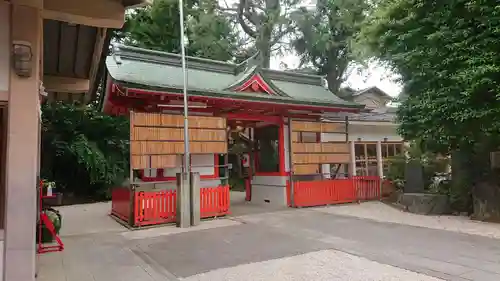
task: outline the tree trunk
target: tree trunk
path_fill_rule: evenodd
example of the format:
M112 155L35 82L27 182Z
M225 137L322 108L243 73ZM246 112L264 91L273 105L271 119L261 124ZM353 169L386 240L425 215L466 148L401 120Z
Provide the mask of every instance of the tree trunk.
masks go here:
M452 187L450 197L453 209L462 212L468 212L474 219L490 221L500 221L500 183L496 173L491 171L490 167L490 146L486 143L480 143L465 149L454 151L452 155Z
M485 144L476 145L476 150L474 156L474 162L470 169L475 172L474 178L474 182L472 190L473 206L473 213L472 217L475 219L487 221L500 221L500 183L497 171L492 171L491 166L490 157L491 145Z
M493 177L488 177L481 181L474 186L472 191L473 197L473 211L472 218L479 220L486 221L491 221L500 222L500 189L498 179L494 179Z
M258 38L256 40L256 46L259 52L257 59L258 59L259 65L263 68L270 68L271 51L272 29L273 28L270 23L265 23L259 32Z
M450 195L451 206L453 210L460 212L464 212L471 213L471 203L472 199L471 197L472 183L473 185L471 170L470 172L470 167L472 156L472 152L468 150L462 149L460 150L456 150L451 153L451 157L452 177Z
M341 85L342 81L341 76L340 78L337 72L337 69L330 69L326 76L326 79L328 83L328 89L333 93L337 93Z

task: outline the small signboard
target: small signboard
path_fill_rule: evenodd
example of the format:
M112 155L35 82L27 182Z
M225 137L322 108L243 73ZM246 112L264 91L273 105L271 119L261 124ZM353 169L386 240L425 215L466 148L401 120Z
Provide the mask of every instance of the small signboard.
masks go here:
M250 165L250 161L249 156L247 153L243 154L242 161L242 163L243 167L248 168Z

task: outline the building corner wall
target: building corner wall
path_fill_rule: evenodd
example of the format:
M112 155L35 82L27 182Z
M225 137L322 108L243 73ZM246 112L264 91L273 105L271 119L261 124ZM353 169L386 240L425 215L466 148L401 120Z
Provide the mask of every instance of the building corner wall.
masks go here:
M10 79L10 7L8 3L4 1L0 1L0 101L7 101L8 99ZM4 247L4 229L5 207L4 203L5 201L5 183L3 179L5 174L4 170L0 172L0 186L2 187L0 190L0 209L1 207L0 214L2 222L0 228L0 280L3 280ZM4 138L6 135L4 130L5 120L2 120L0 131L0 138ZM0 154L0 163L4 164L5 152L3 150ZM6 148L0 145L0 149L4 150ZM0 168L5 169L3 164ZM7 115L2 114L2 118ZM0 142L0 144L5 141L4 140Z
M3 281L26 281L35 280L36 239L37 189L39 134L39 86L43 19L39 9L11 4L11 40L31 43L32 57L32 75L28 78L20 78L11 69L9 96L7 142L5 236L3 269Z

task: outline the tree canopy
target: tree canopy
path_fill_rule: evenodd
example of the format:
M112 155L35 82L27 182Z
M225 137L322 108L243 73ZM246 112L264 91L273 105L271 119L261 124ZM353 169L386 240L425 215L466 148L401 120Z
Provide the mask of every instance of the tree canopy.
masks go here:
M336 93L345 80L348 68L353 61L357 59L354 52L352 43L360 31L361 25L371 7L367 0L317 0L316 9L312 12L302 9L298 21L298 26L299 36L293 43L294 48L300 57L301 61L301 66L311 66L316 70L317 74L325 75L328 82L328 86L331 92Z
M42 114L41 141L42 145L41 166L41 177L56 182L59 190L68 195L72 193L81 197L88 197L94 199L103 199L108 198L109 188L123 183L129 174L128 154L129 148L128 140L129 136L129 129L128 120L122 117L107 116L91 107L85 107L57 102L59 103L45 103L42 107Z
M262 67L269 68L271 57L273 52L284 46L284 39L296 30L296 22L293 16L297 9L297 7L300 3L300 0L265 0L261 1L255 0L238 0L236 4L232 8L228 7L222 8L228 14L232 17L241 28L245 34L251 38L253 45L251 49L258 52L257 60Z
M301 58L300 69L311 69L316 73L327 77L329 89L335 93L345 79L348 67L354 59L351 42L358 32L361 23L371 8L372 0L318 0L314 12L306 9L302 0L240 0L228 3L215 0L187 0L185 4L187 47L187 55L226 61L240 62L256 54L255 61L265 68L269 68L273 54L281 54L295 50ZM178 2L174 0L154 0L151 6L137 9L127 15L126 22L123 29L116 32L115 39L128 45L176 53L180 53L180 34Z
M387 62L400 74L404 86L405 98L402 102L398 112L401 134L408 139L422 139L428 146L441 151L467 147L478 142L491 141L497 139L500 133L500 6L494 1L462 0L446 1L432 0L385 0L380 3L376 12L366 23L360 38L374 55Z
M216 1L210 0L189 0L184 2L185 6L184 14L185 18L186 51L188 55L224 61L232 60L239 54L239 35L230 21L218 12ZM155 0L151 5L136 9L127 15L124 27L116 33L115 39L125 44L150 49L176 53L180 53L180 27L178 1L174 0Z

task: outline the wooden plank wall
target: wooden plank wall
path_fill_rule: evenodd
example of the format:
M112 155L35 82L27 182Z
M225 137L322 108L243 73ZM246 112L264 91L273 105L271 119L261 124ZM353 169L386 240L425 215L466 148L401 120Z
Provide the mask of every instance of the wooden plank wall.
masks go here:
M345 122L339 123L314 122L306 121L299 121L291 120L292 142L292 146L291 148L293 173L297 175L308 175L319 174L321 170L321 164L341 164L350 162L350 150L348 142L323 143L319 142L315 143L300 142L300 134L304 132L321 134L322 133L330 133L347 134L347 125Z
M138 113L132 112L130 117L131 127L130 137L131 165L133 169L164 168L175 167L176 163L177 155L184 154L184 121L183 116L154 113ZM226 119L219 117L190 116L188 120L189 126L190 154L206 154L227 153Z

